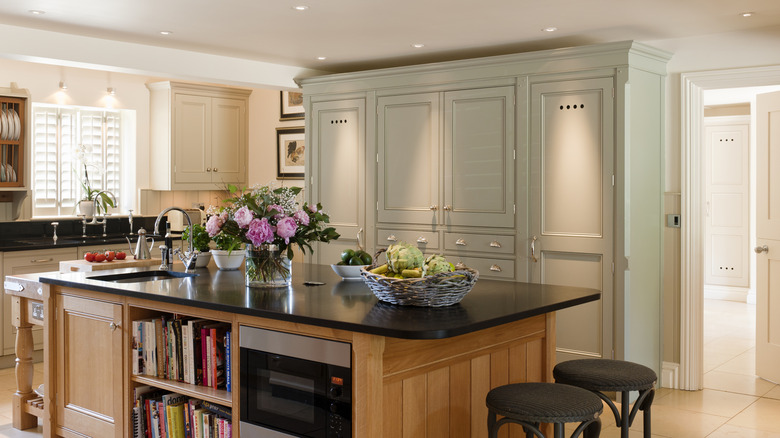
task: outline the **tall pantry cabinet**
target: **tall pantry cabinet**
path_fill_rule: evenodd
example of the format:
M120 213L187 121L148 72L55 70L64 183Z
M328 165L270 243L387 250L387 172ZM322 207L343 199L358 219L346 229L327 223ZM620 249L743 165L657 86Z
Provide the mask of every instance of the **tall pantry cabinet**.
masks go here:
M449 260L478 269L480 277L590 287L602 291L602 300L559 314L557 332L558 360L588 356L638 361L661 373L660 322L661 318L664 80L670 54L630 41L564 49L317 77L302 80L307 119L307 194L310 202L322 201L331 213L349 207L339 224L351 233L361 229L362 242L370 251L401 241L416 243L426 254L443 253ZM321 116L325 110L354 104L360 102L359 126L333 134L337 126ZM336 262L338 249L321 244L312 257L320 263ZM351 234L341 245L354 246ZM335 155L346 159L334 164Z

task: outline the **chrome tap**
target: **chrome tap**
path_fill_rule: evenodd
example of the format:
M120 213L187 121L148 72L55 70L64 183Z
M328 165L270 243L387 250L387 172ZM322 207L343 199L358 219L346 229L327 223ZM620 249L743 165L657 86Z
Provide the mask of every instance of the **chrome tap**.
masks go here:
M78 214L80 215L76 215L81 219L82 225L82 238L86 238L87 237L86 233L87 221L86 215L82 214Z
M193 233L190 231L188 240L189 246L189 250L183 253L179 250L177 251L173 251L180 259L184 265L186 270L194 269L196 263L198 252L194 247L193 240ZM155 234L159 235L159 225L162 218L164 216L170 211L175 210L181 212L188 222L188 226L192 229L192 222L186 211L179 207L169 207L163 210L158 216L155 222L154 228ZM172 266L172 259L168 257L166 267L161 266L160 269L170 269ZM165 249L169 251L170 247Z
M95 209L97 212L99 201L100 195L103 194L109 195L113 202L115 207L117 203L116 198L114 194L107 190L101 190L95 194L93 200L95 203ZM97 215L94 215L91 224L105 223L103 222L97 222ZM104 214L104 222L105 220L105 215L107 215L107 212L103 212Z
M133 232L133 209L129 209L128 212L128 218L130 231L129 234L131 235L135 234Z

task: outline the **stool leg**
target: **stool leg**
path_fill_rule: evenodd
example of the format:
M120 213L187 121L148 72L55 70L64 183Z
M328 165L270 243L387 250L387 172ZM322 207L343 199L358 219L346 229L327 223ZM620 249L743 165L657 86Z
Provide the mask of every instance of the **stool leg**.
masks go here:
M654 397L655 389L650 389L648 394L644 400L641 408L643 412L643 418L644 438L651 438L651 407Z
M597 438L600 436L601 428L601 422L600 417L586 427L583 433L583 438Z
M562 423L555 423L554 426L554 438L565 438L564 429L564 424Z
M620 420L621 438L629 438L629 428L630 430L629 422L630 414L629 391L622 391L621 394L621 416Z
M497 419L497 415L494 412L490 411L488 413L488 426L489 434L490 438L496 438L497 436L497 432L498 428L496 426Z

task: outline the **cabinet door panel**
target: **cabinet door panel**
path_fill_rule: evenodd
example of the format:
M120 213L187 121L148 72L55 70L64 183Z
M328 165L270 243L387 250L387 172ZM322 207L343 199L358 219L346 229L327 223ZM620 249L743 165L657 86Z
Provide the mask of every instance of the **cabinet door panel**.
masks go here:
M311 200L326 207L330 217L330 224L342 235L338 240L319 245L313 255L320 263L329 264L338 261L342 250L357 247L357 235L361 228L365 229L366 164L365 159L365 101L360 99L331 102L313 103L311 112L317 123L312 124L309 173L318 184L313 189Z
M613 260L613 192L612 186L614 142L613 134L614 106L612 99L612 77L533 84L531 88L531 127L529 235L535 237L535 259L531 263L531 281L548 284L585 286L600 290L602 295L599 301L560 312L557 325L558 360L586 357L611 357L613 343L613 286L611 269Z
M210 155L212 171L212 181L218 184L245 181L245 176L247 155L245 147L246 143L245 134L246 106L243 100L214 98L212 106L211 150Z
M58 426L92 436L111 437L124 435L122 397L123 378L122 305L60 294L57 300L57 318L56 385L57 395L56 417Z
M378 218L379 222L392 222L426 224L438 223L437 213L439 194L439 95L435 93L424 94L384 97L378 99L378 197L379 205Z
M502 227L514 227L514 87L497 88L458 91L445 93L444 192L444 204L450 207L444 212L447 225L470 225L479 226L487 224Z
M205 170L210 167L211 133L211 98L180 94L176 94L174 104L174 131L173 135L174 151L174 178L176 183L192 183L211 182L211 173Z

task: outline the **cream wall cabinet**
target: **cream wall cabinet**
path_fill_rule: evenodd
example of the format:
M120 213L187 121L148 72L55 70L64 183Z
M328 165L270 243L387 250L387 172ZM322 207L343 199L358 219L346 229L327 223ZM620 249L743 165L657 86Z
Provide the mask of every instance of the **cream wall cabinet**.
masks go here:
M483 277L595 287L602 291L602 300L558 319L559 350L577 356L618 358L642 363L660 372L663 188L664 84L669 54L632 41L302 79L307 114L316 103L349 94L364 97L370 106L376 100L376 111L366 118L366 154L376 156L375 177L367 170L364 193L367 209L369 248L387 246L389 237L405 235L413 239L433 232L425 244L431 252L443 250L447 257L478 268ZM312 174L307 166L314 200L328 169ZM319 119L307 120L307 136L316 131ZM480 245L457 245L458 239ZM568 340L566 333L584 334ZM501 247L489 246L495 240Z
M76 248L60 248L58 249L51 249L5 252L3 259L3 275L12 275L58 271L60 261L72 260L76 258ZM14 354L16 331L12 324L11 307L11 296L4 293L2 302L3 306L2 339L3 355ZM43 348L43 337L41 327L36 325L33 330L34 349L38 350Z
M160 190L219 190L227 183L243 186L247 181L248 115L248 100L251 90L196 85L172 82L149 83L151 112L151 187Z

